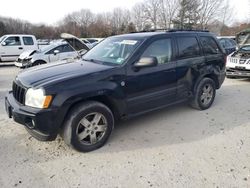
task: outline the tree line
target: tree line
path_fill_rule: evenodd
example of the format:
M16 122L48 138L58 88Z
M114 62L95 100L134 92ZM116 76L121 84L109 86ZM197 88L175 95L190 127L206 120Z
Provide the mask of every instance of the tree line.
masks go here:
M42 24L38 25L29 23L29 22L17 19L0 17L0 36L5 34L18 33L34 34L38 38L54 39L59 37L60 33L65 32L70 33L78 37L105 37L118 34L162 28L191 29L208 29L221 34L233 34L233 32L237 32L237 29L230 30L231 28L227 26L228 23L233 22L233 7L230 7L229 0L145 0L136 4L129 10L128 9L116 8L109 12L95 14L88 9L83 9L79 11L73 12L67 15L62 19L53 25L48 25ZM245 27L249 27L248 23Z

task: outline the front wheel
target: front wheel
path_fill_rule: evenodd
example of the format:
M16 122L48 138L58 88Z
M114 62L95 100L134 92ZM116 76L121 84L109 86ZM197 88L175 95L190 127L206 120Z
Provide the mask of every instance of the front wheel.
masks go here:
M79 105L74 108L70 113L65 122L62 136L65 142L65 143L77 150L83 152L88 152L97 149L101 147L105 144L109 137L113 129L114 125L114 119L113 115L111 111L108 107L101 103L93 101L89 101L91 102L86 102Z
M216 93L215 83L212 79L208 78L203 78L198 85L193 99L190 104L192 107L201 110L205 110L209 108L213 103Z
M36 61L32 64L30 65L31 67L40 65L45 64L46 64L46 62L39 60Z

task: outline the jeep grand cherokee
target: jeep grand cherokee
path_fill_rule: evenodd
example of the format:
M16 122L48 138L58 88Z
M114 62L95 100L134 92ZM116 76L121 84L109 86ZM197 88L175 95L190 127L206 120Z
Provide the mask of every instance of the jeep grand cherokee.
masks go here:
M104 145L108 139L114 127L116 120L125 119L171 105L187 101L193 107L200 110L208 109L213 103L217 89L219 89L225 78L225 54L214 35L208 32L196 31L173 31L163 32L149 32L128 34L110 37L106 39L88 52L83 58L72 63L67 63L43 65L26 70L17 75L14 81L12 90L7 94L5 102L7 112L10 118L26 127L27 131L36 138L43 141L54 140L60 131L65 142L79 151L85 152L94 150Z

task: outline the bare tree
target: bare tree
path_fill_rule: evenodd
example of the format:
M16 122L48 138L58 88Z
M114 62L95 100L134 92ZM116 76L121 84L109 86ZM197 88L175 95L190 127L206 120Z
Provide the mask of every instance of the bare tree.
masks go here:
M160 26L166 28L171 28L173 23L173 20L175 20L178 12L179 4L179 0L161 0L160 3Z
M159 23L159 12L161 5L161 0L145 0L143 6L144 4L144 9L147 21L149 21L153 24L153 28L156 29L158 27Z
M144 10L144 6L143 3L137 3L137 5L136 3L132 9L131 13L132 21L135 25L136 29L139 31L141 31L145 29L146 21L147 20L146 15Z
M115 34L117 34L124 30L124 29L130 22L130 11L126 9L116 8L115 8L112 13L112 19L111 23L114 35Z
M199 14L198 19L199 27L202 29L206 29L209 23L210 23L215 20L216 20L217 17L219 12L221 11L221 6L222 8L223 2L225 0L198 0L200 1L199 4L200 4L198 12Z

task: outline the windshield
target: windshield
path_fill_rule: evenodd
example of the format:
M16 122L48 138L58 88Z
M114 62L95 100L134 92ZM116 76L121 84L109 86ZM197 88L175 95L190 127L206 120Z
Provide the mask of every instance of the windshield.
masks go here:
M106 39L91 50L88 53L84 55L83 59L89 61L105 63L113 65L120 65L124 63L135 49L141 42L142 41L132 39L117 37L111 37L113 38L108 38Z
M248 46L244 46L239 49L239 51L249 51L250 53L250 45L246 45Z
M1 38L0 36L0 44L6 37L7 36L2 36Z

